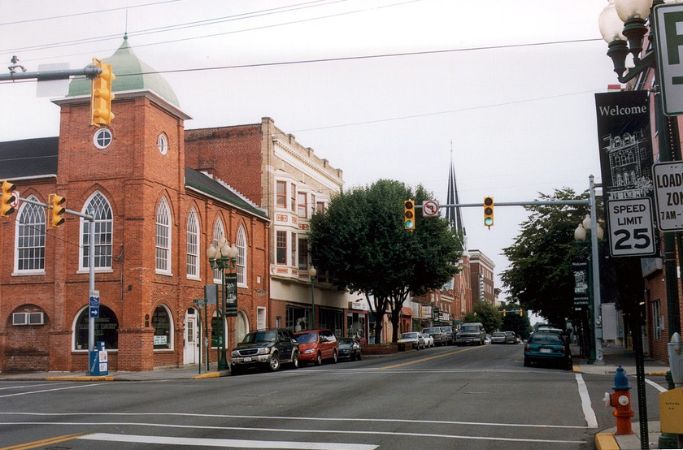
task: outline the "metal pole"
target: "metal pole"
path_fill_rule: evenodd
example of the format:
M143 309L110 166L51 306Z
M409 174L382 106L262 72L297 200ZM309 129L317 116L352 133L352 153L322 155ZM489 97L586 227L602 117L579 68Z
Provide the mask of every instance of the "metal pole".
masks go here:
M95 287L94 266L94 253L95 249L94 240L94 218L89 220L89 298L94 296ZM88 350L89 358L95 347L95 319L89 312L88 327ZM90 365L90 359L88 362L88 374L92 376L92 371Z
M225 328L226 308L226 283L225 268L221 266L222 287L223 287L222 293L221 304L221 311L220 315L221 321L220 330L221 328L220 341L220 355L218 363L218 370L225 370L228 368L227 363L225 343L227 335Z
M312 319L310 329L314 329L315 327L315 313L314 292L314 282L315 278L311 276L311 299L312 315Z
M600 320L601 314L601 303L599 261L598 241L597 230L598 226L594 176L590 174L589 179L590 207L591 221L591 247L593 299L594 344L595 345L596 361L599 364L603 362L602 339L602 325Z

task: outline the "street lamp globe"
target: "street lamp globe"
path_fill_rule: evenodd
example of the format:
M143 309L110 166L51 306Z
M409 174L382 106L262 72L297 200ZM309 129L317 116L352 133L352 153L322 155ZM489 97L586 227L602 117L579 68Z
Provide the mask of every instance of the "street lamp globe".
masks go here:
M640 19L644 20L648 18L654 0L615 0L614 3L616 11L620 19L625 22L632 19Z
M626 38L622 32L624 24L622 20L620 19L615 7L613 0L602 10L599 16L599 29L604 40L609 44L615 41L626 41Z
M312 279L316 277L317 273L317 269L312 265L311 265L308 270L309 277Z
M574 239L577 241L585 241L586 237L586 230L583 226L582 224L579 224L575 230L574 233Z
M233 243L231 246L227 246L227 243L225 247L225 251L221 251L228 259L232 260L236 259L239 253L239 251L237 247Z
M214 244L212 242L207 249L207 255L210 261L211 261L215 260L218 250Z
M591 229L592 222L591 217L589 214L586 214L582 222L581 223L582 225L586 230Z

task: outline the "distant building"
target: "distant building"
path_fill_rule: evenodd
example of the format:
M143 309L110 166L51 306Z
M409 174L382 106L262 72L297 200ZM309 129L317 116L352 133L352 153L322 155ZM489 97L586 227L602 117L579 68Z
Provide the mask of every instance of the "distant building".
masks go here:
M472 297L474 301L484 301L494 305L495 299L494 272L495 266L494 262L480 250L474 249L469 251L470 263L470 276L472 291Z

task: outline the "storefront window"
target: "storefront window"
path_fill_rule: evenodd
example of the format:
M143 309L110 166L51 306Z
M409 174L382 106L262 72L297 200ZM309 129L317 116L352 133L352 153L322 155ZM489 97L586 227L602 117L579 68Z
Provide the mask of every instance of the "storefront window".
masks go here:
M154 349L168 349L172 348L171 322L168 310L163 306L158 306L155 310L152 320L152 325L154 329Z
M106 306L100 304L99 311L99 316L95 320L95 343L103 341L106 349L118 349L118 322L114 313ZM75 337L74 342L75 346L74 350L88 350L88 325L89 319L88 312L88 308L84 308L79 315L76 322Z
M308 329L307 325L309 322L308 317L310 313L310 309L308 308L289 305L286 308L286 327L296 332L297 331Z

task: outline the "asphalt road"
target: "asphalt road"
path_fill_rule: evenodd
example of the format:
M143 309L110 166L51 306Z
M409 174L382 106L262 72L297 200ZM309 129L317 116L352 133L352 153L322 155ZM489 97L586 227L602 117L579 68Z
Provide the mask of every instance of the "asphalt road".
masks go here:
M322 449L509 449L594 448L594 433L615 425L610 409L602 405L601 396L612 387L613 376L575 374L558 368L522 367L522 345L489 345L481 347L445 347L366 358L360 361L284 370L276 373L253 373L215 379L143 382L0 382L0 445L50 449L271 448ZM658 418L655 386L648 385L649 420ZM664 387L663 378L650 380Z

